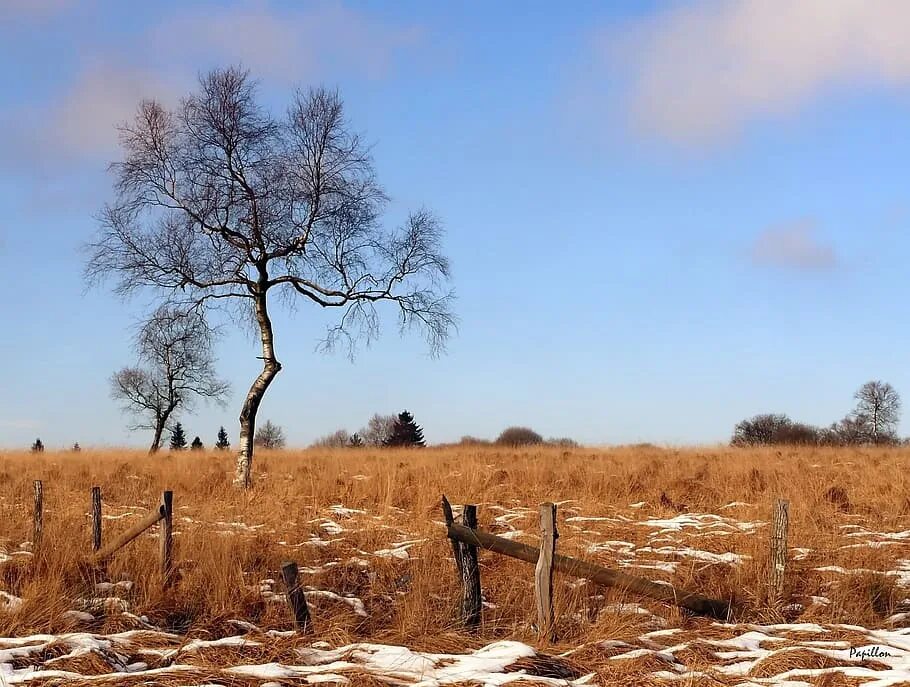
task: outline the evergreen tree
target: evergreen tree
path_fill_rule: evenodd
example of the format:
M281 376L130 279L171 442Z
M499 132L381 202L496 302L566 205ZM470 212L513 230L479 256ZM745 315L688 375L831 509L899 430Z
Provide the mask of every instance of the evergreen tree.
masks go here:
M81 448L78 442L75 442L72 448L73 453L74 452L80 452L81 450Z
M33 453L44 452L44 445L40 438L37 438L35 442L31 445L31 450Z
M202 450L204 447L202 442L199 436L196 436L193 440L190 447L193 450Z
M353 448L358 448L364 446L364 441L356 431L349 439L349 446Z
M216 441L215 448L219 450L225 450L229 449L230 445L227 432L223 426L221 426L218 432Z
M187 441L185 433L181 423L177 422L171 432L170 445L171 450L181 450L185 449L187 445Z
M385 446L396 447L402 447L406 446L421 447L425 446L422 428L416 424L413 416L406 410L399 414L397 419L388 438L385 442Z

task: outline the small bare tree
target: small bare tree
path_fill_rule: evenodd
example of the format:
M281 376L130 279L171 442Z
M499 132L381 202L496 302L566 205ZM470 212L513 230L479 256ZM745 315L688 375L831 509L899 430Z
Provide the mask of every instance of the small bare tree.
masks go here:
M416 325L424 329L433 352L441 347L454 325L448 288L449 263L440 251L441 225L426 209L411 214L399 231L384 232L379 220L387 198L377 181L367 149L345 120L339 94L322 89L296 93L285 118L275 118L257 103L256 87L245 72L231 67L202 76L198 89L171 112L152 100L141 103L134 121L122 129L123 161L114 165L117 199L103 210L101 232L89 247L88 280L113 276L122 295L151 287L173 302L201 306L215 302L238 304L240 312L253 318L261 342L263 369L249 389L241 410L236 483L250 486L256 415L264 395L280 369L270 311L275 296L300 297L323 308L339 308L341 315L324 340L328 347L341 339L352 347L360 338L371 339L378 331L377 302L388 301L397 306L401 328Z
M896 441L896 431L898 422L900 418L901 402L898 392L888 383L876 380L865 383L854 395L857 404L852 414L854 421L863 428L863 432L866 440L872 443L879 443Z
M379 447L384 446L386 442L391 435L398 418L396 415L381 415L376 412L370 419L366 427L361 429L358 433L365 445L373 447Z
M255 445L265 449L277 449L284 448L286 441L284 431L280 426L273 423L269 420L257 430L254 439Z
M131 429L151 429L154 433L149 452L154 454L159 449L163 432L177 409L190 409L197 398L210 399L222 404L229 388L227 383L216 377L213 360L213 336L203 317L194 311L186 312L161 306L139 330L135 343L140 365L121 369L111 377L112 397L122 402L124 411L137 418Z

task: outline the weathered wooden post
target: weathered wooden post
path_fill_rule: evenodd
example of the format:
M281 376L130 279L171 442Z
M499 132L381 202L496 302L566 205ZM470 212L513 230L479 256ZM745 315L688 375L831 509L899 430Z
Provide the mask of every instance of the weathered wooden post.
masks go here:
M462 560L461 565L462 592L461 615L463 624L469 628L477 628L481 623L482 596L478 552L477 547L471 544L462 543L460 547ZM463 505L462 523L466 527L476 531L478 525L476 505Z
M101 488L98 486L93 486L91 491L92 509L92 549L94 553L100 550L102 541L102 518L101 495Z
M454 539L450 539L457 570L457 577L460 582L463 568L463 559L461 543ZM455 524L453 511L449 502L444 494L442 497L442 506L444 518L447 528Z
M162 578L162 584L166 587L171 583L172 563L173 541L173 492L168 490L163 492L160 509L161 516L159 536L160 552L160 566Z
M293 612L297 629L302 632L307 633L311 630L310 614L304 593L299 584L297 562L287 561L282 564L281 571L286 590L286 595L288 603Z
M770 544L770 572L769 576L770 598L772 605L777 605L782 599L787 556L787 540L789 520L789 504L788 500L776 499L774 506Z
M37 551L40 547L43 534L43 484L41 480L35 480L33 484L34 490L33 527L33 534L32 538L33 546L33 551Z
M558 535L556 528L556 516L557 508L555 504L547 502L540 505L540 516L541 538L540 551L535 570L535 593L538 621L538 633L541 638L550 638L554 627L553 592L553 563Z

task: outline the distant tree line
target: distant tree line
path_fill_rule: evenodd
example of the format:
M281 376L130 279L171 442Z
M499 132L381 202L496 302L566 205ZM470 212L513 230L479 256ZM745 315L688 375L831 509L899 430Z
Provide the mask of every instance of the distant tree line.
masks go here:
M742 421L735 426L731 443L735 446L753 446L782 444L843 446L850 445L898 445L902 442L897 433L897 426L900 419L901 401L899 394L890 384L878 380L868 382L858 389L854 396L856 406L846 417L826 427L819 427L793 420L784 414L765 413Z

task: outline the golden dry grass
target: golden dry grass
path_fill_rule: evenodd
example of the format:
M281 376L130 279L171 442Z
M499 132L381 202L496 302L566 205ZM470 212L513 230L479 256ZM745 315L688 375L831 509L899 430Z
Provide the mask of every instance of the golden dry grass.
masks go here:
M495 532L513 528L526 531L520 540L536 545L538 503L548 500L560 502L558 551L610 565L616 561L611 550L588 551L592 542L618 540L644 546L656 530L629 523L566 518L669 518L683 512L721 514L739 521L768 521L775 496L791 500L790 546L812 550L789 565L788 597L807 606L800 619L879 627L905 600L894 576L868 572L851 576L813 570L828 565L884 572L895 569L906 555L907 543L842 548L864 540L845 536L860 527L875 533L910 530L910 485L906 468L910 451L895 449L729 449L679 450L643 446L605 450L555 449L504 450L491 447L457 447L420 450L318 450L275 452L256 456L254 489L241 493L231 486L233 455L188 452L150 457L134 451L0 453L0 545L10 554L31 538L32 480L44 480L45 542L37 556L17 555L0 565L0 589L25 599L18 612L0 612L0 636L62 631L74 627L66 613L94 594L94 582L128 579L136 583L126 597L132 612L163 628L209 638L238 633L233 620L245 620L267 630L291 627L286 606L261 598L260 581L279 578L280 562L289 559L321 571L303 576L304 585L362 599L369 615L361 618L344 600L310 599L317 638L335 645L358 640L405 644L417 650L464 651L504 637L535 644L532 566L481 551L482 581L486 603L482 629L473 635L458 630L454 615L458 592L439 504L442 492L454 503L479 503L480 528ZM752 533L715 534L690 532L684 544L715 553L731 551L750 557L737 566L683 559L673 573L655 571L649 576L734 602L738 620L764 623L799 614L768 607L765 588L769 533L765 526ZM603 609L620 602L640 602L673 625L711 637L711 623L628 595L560 579L555 588L558 622L552 653L582 646L570 659L596 670L611 654L606 648L584 646L601 639L622 640L640 636L649 617ZM172 589L162 590L157 573L157 539L146 534L100 568L83 564L90 547L89 494L92 485L102 486L105 516L124 516L104 521L106 540L143 516L167 487L174 491L177 577ZM129 615L97 612L92 630L108 632L136 625ZM398 543L413 540L407 559L376 555ZM249 661L282 660L281 649L259 648ZM329 510L335 504L363 511L343 518ZM810 595L828 597L829 605L810 605ZM345 530L333 535L327 518ZM313 545L314 536L329 545Z

